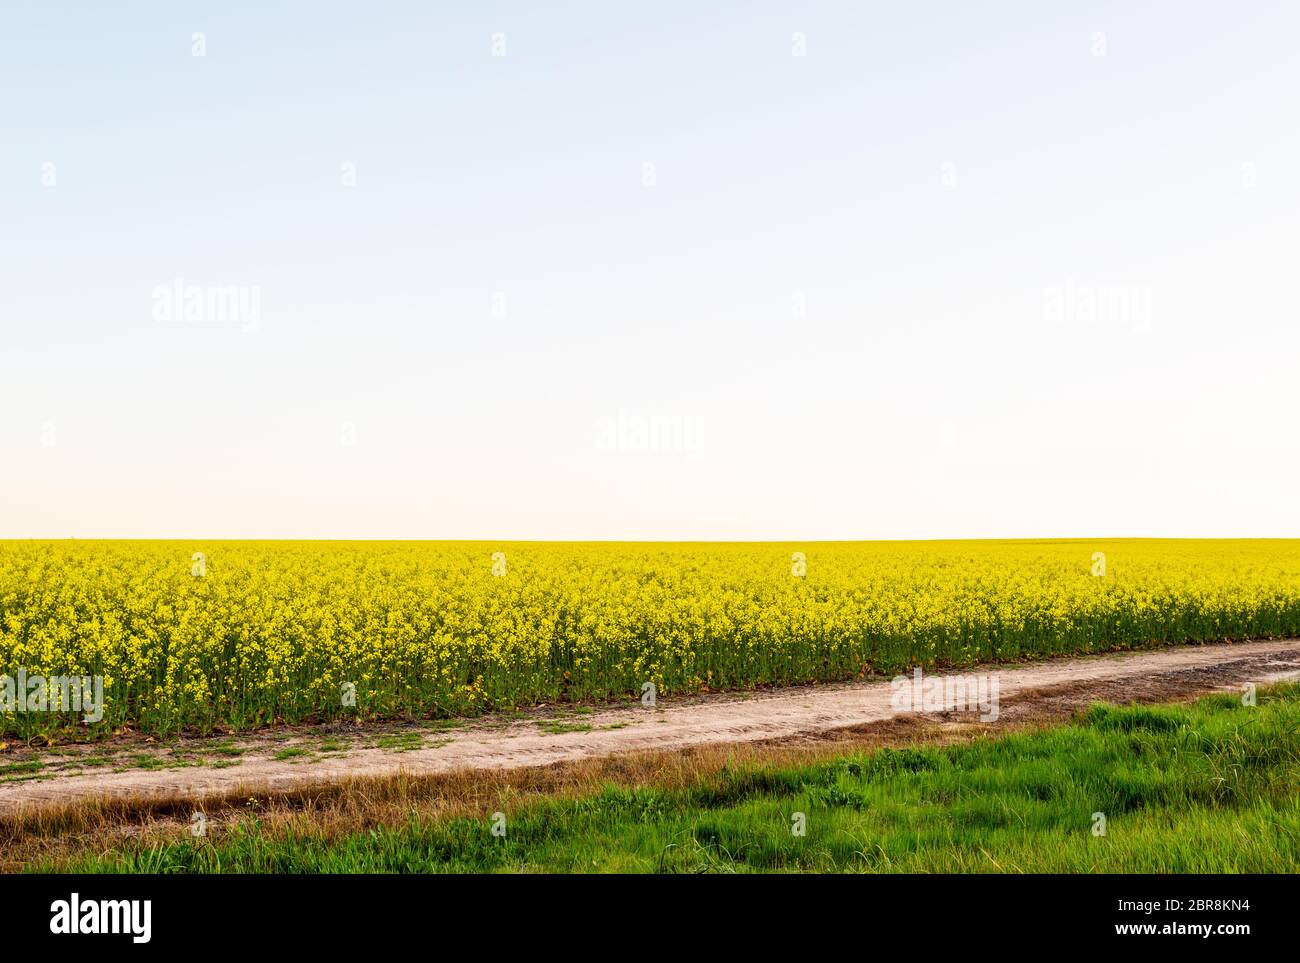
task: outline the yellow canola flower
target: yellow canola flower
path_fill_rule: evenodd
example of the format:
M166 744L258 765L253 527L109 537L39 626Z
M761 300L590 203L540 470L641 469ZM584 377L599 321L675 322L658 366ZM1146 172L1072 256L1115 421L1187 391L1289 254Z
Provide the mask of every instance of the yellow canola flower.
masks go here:
M816 543L624 543L328 542L0 541L0 673L103 676L106 724L166 732L343 717L447 716L545 702L640 698L647 681L661 694L890 675L908 669L1196 641L1300 634L1300 542L1290 540L1058 540ZM21 712L0 712L0 735L47 730L50 720ZM196 576L191 558L202 551L206 570Z

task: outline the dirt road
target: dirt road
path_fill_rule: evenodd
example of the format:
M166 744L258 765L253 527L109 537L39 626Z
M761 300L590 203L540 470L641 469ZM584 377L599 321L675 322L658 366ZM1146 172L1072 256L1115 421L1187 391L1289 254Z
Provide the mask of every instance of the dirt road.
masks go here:
M892 705L895 688L887 681L874 681L667 700L652 708L639 705L563 712L546 710L470 722L462 725L342 726L271 730L240 739L187 739L161 746L136 739L117 745L67 748L60 754L34 755L8 767L21 774L0 781L0 820L39 808L96 798L228 797L237 792L274 793L355 777L528 767L645 750L672 751L709 744L822 738L845 728L884 724L906 712ZM1170 700L1212 691L1300 678L1300 639L1171 648L965 670L997 682L998 708L992 727L1063 716L1095 699L1121 702ZM978 718L979 713L944 713L944 718ZM0 756L0 771L15 756Z

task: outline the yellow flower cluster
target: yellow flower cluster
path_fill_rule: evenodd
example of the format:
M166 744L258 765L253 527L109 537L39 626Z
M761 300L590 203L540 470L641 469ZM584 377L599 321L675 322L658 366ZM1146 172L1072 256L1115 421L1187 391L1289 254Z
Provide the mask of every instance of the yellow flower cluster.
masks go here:
M649 681L662 693L834 680L907 669L1203 640L1300 634L1300 541L1066 540L838 543L706 543L226 542L0 541L0 672L103 676L106 723L169 731L345 716L458 715L533 703L635 697ZM0 715L0 732L31 732L52 722L13 712Z

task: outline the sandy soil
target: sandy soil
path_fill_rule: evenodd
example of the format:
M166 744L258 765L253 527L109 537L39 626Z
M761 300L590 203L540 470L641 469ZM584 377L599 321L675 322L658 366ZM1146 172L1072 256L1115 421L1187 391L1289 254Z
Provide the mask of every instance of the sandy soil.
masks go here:
M837 732L887 726L907 714L891 706L894 690L888 681L872 681L661 701L657 707L625 706L558 713L554 710L480 720L449 729L446 723L379 727L340 726L271 730L242 738L187 739L159 746L138 738L123 745L72 747L57 755L0 755L0 770L15 758L31 760L27 774L0 780L0 820L88 799L202 798L284 792L356 777L532 767L639 751L675 751L702 745L833 738ZM983 666L960 674L997 675L1000 712L991 729L1064 716L1092 701L1167 701L1212 691L1300 678L1300 639L1181 647L1006 666ZM974 721L978 714L943 712L937 718Z

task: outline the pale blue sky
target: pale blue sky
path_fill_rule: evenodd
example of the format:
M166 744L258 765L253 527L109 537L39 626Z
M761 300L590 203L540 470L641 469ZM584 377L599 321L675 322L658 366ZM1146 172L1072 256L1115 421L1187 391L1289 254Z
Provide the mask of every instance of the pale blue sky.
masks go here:
M1300 9L1289 3L1081 3L1059 11L1041 3L654 3L22 3L0 9L0 537L825 538L1104 535L1300 535L1296 414L1300 292L1294 280L1300 223ZM176 283L257 290L256 321L156 321L157 300Z

